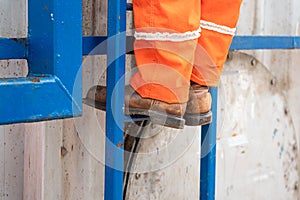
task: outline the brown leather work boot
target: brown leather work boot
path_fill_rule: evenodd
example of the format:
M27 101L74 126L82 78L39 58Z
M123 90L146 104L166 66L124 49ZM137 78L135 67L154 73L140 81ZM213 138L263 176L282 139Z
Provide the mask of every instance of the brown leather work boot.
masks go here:
M152 123L170 127L175 128L181 129L184 127L185 121L183 118L186 108L187 103L170 104L165 102L148 98L143 98L136 92L134 90L131 86L126 86L125 91L125 106L124 111L125 115L136 116L149 116L152 122ZM84 103L102 110L106 110L106 87L102 86L93 86L88 92L87 97L84 99Z
M193 83L190 88L189 99L184 117L185 121L186 120L185 124L191 126L196 126L203 125L211 123L212 119L211 106L212 98L210 93L209 92L208 87L199 85L195 83Z

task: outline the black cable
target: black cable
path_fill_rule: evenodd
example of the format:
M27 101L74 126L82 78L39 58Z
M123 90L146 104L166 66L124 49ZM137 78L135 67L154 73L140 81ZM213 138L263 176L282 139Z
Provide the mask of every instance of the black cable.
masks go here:
M129 181L130 173L133 166L134 162L136 158L136 153L137 153L139 149L139 145L140 139L143 134L144 128L148 123L149 121L147 120L143 120L145 121L138 122L134 122L134 124L132 128L129 124L127 128L126 126L127 131L130 134L126 134L125 137L124 141L125 145L124 150L125 148L125 152L130 152L124 173L123 188L123 200L125 200L127 192ZM128 148L130 149L130 151L126 149L126 143L130 145L129 141L132 140L133 140L132 146ZM133 137L132 133L135 132L136 130L136 133ZM134 129L138 128L137 129L137 130Z

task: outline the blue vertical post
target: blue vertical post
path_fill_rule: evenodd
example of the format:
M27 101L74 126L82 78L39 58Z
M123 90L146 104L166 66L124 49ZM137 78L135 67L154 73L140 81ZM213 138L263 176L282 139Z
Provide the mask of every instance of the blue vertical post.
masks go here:
M74 81L77 73L81 73L82 53L82 5L81 0L63 0L65 1L57 0L45 0L41 1L33 0L28 0L28 21L29 25L28 30L28 57L29 71L30 75L44 75L55 76L62 81L64 85L69 91L73 91ZM80 103L81 101L81 95L80 97Z
M215 200L215 177L216 155L216 143L217 121L217 108L218 92L218 88L211 88L210 92L212 96L212 108L213 118L212 123L204 126L202 126L201 137L201 149L200 184L200 200Z
M122 150L124 141L123 136L123 121L124 117L123 113L124 95L124 80L122 77L125 73L125 64L126 42L126 0L108 0L108 15L107 26L108 30L107 49L107 63L108 67L107 72L107 88L106 121L106 144L105 157L106 161L105 174L105 200L119 200L123 199L123 165L124 161L123 150Z

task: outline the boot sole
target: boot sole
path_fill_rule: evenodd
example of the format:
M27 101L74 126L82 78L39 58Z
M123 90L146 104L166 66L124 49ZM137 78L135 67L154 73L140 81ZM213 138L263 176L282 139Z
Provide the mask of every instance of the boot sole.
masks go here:
M125 115L133 117L138 116L145 116L150 117L151 123L156 124L173 128L182 129L183 129L185 124L186 124L186 120L178 116L165 113L156 111L137 108L127 108L123 111ZM98 102L95 102L94 100L87 98L83 98L83 103L87 105L95 108L101 110L106 111L106 104ZM190 126L196 126L200 119L197 119L200 117L196 116L192 115L193 116L188 116L187 119L189 120L189 124L193 124Z
M84 98L82 102L87 105L95 108L101 110L106 111L106 104L94 101L94 100L88 98Z
M194 114L184 113L186 114L182 117L185 119L185 125L190 126L200 126L204 125L209 124L212 122L212 113L210 110L209 112L201 114Z
M168 127L179 129L183 129L185 124L185 120L181 117L174 115L161 112L157 111L144 109L136 108L126 108L124 114L125 112L125 115L134 117L135 116L148 116L153 124L156 124Z

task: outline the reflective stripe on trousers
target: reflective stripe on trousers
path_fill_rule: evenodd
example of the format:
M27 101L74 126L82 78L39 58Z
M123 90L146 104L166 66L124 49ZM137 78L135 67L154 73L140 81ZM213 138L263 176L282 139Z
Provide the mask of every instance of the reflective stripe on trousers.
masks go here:
M186 102L188 99L190 80L201 85L214 86L218 84L223 65L226 59L238 19L241 0L146 0L133 0L134 21L136 30L135 35L136 40L134 46L136 61L138 69L130 82L132 86L142 97L155 99L171 103Z

